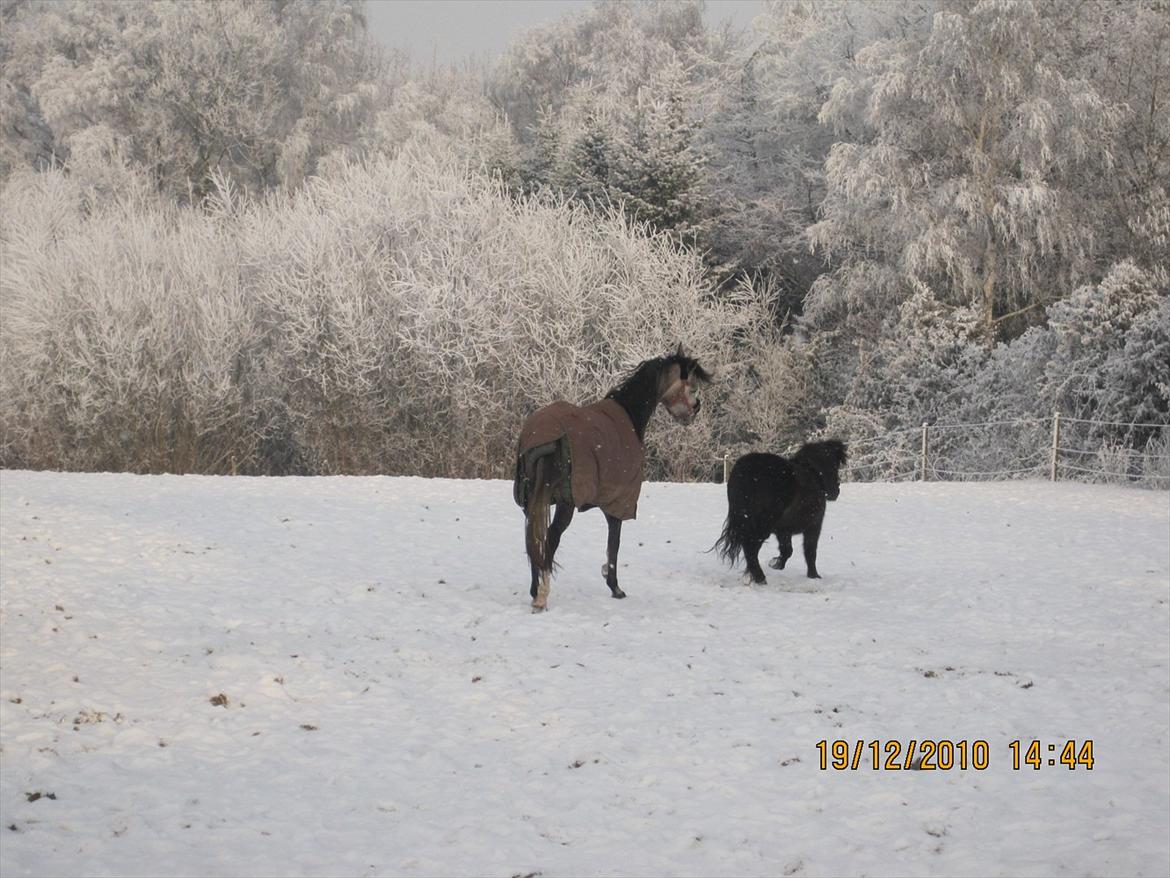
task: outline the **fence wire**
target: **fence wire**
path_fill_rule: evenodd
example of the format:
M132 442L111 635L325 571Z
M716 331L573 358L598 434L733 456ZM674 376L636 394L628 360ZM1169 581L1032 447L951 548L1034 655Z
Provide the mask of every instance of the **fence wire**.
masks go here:
M847 438L851 455L842 478L853 481L952 480L1002 480L1038 477L1084 481L1132 484L1154 488L1170 488L1170 424L1107 421L1056 415L1052 417L924 425L920 428L902 428L880 434ZM1131 446L1136 431L1145 431L1143 447Z

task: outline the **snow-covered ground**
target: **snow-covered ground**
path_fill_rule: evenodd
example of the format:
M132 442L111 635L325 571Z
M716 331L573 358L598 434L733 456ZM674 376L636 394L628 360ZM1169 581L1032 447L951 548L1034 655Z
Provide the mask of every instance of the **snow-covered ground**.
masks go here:
M529 614L521 521L507 483L397 478L252 479L0 473L2 590L0 873L35 875L1160 875L1170 874L1170 504L1166 493L1068 484L847 484L826 517L817 581L805 579L800 549L788 569L754 588L708 553L726 512L722 486L649 484L623 539L620 574L627 601L611 600L600 574L606 533L600 512L578 515L564 538L547 614ZM930 739L989 743L986 770L872 770L868 748L858 770L821 770L817 741L884 742ZM1093 740L1093 769L1045 764L1069 740ZM1043 745L1044 767L1012 769L1011 740Z

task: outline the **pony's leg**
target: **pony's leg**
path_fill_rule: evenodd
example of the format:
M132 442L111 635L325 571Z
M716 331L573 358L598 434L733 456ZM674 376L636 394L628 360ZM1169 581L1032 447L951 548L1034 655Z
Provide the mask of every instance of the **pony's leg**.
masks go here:
M756 584L762 584L766 582L765 576L759 564L758 558L758 554L763 544L764 540L760 539L749 539L744 541L743 546L743 552L749 574L752 580Z
M803 550L806 563L807 573L808 578L821 578L817 571L816 564L817 547L821 526L819 523L806 529L803 536Z
M608 528L607 549L607 562L603 569L603 573L606 583L610 589L613 598L625 598L626 594L621 589L618 584L617 571L617 560L621 534L622 520L606 514Z
M769 562L769 566L774 569L783 570L788 560L793 554L791 535L779 533L776 534L780 550L780 555L774 558Z

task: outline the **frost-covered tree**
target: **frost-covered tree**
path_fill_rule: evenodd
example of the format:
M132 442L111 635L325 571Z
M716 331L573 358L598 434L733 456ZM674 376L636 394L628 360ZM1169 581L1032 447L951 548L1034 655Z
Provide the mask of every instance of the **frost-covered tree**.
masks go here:
M510 46L491 80L489 91L500 110L507 114L521 139L528 140L545 114L556 114L579 93L578 87L588 85L631 97L667 65L681 62L695 78L702 73L699 67L725 51L720 36L709 32L704 23L702 1L664 2L660 0L598 0L591 7L544 26L528 30Z
M621 202L632 218L683 234L692 231L705 206L705 159L698 136L709 79L727 49L725 40L705 28L701 3L599 2L593 8L526 35L512 47L497 71L491 89L498 106L508 114L527 153L524 168L529 190L547 186L602 207Z
M612 92L580 87L557 117L548 116L536 143L538 161L529 166L546 168L542 182L570 197L585 200L603 210L620 203L631 218L659 229L685 233L692 229L703 208L703 157L695 145L695 128L685 101L685 79L679 66L668 66L629 100Z
M436 69L424 71L414 70L384 97L376 114L369 152L393 156L405 149L457 153L473 164L480 165L519 186L520 181L514 177L520 165L518 146L512 130L505 117L492 105L482 88L482 72L472 68Z
M41 131L51 132L51 151L67 162L78 139L91 138L94 127L108 132L118 153L133 164L146 168L165 192L199 197L209 191L215 171L253 189L298 185L324 155L367 147L375 108L384 85L384 64L365 33L360 0L236 0L121 3L110 0L43 2L6 3L0 54L6 108L20 104L33 124L5 125L2 135L6 155L41 154Z
M929 32L873 44L858 51L858 75L838 81L820 119L852 140L834 144L825 166L828 189L821 220L809 230L810 240L839 267L819 280L809 304L820 314L845 311L853 316L857 331L873 333L881 314L911 294L916 280L931 285L945 301L977 309L985 341L995 339L1006 321L1037 318L1059 289L1068 289L1087 276L1096 230L1083 181L1112 171L1110 144L1117 116L1090 82L1073 77L1054 46L1055 5L1024 0L981 0L955 5L932 16Z
M0 77L0 118L8 132L7 136L0 137L0 180L6 179L14 169L24 167L45 167L53 162L53 144L52 133L37 110L35 101L26 89L22 89L5 77Z
M648 87L639 91L635 102L624 157L618 168L618 187L632 216L661 229L670 229L685 233L692 229L702 210L703 157L695 145L697 123L691 118L692 108L688 106L688 80L682 64L676 61L656 71Z
M735 53L722 67L700 137L709 155L710 215L704 227L706 245L712 250L712 261L721 273L764 273L777 284L786 308L797 311L814 280L824 269L822 259L810 252L803 231L818 219L825 190L823 167L835 133L818 118L837 81L853 73L860 48L920 26L932 4L908 0L870 3L853 0L767 2L741 52ZM847 131L837 134L846 141L861 134Z
M1141 267L1164 278L1167 268L1166 252L1170 251L1170 5L1164 0L1136 0L1132 2L1091 4L1074 22L1083 26L1065 28L1070 43L1064 51L1076 66L1112 104L1120 117L1111 151L1114 158L1114 174L1098 181L1105 206L1099 250L1111 263L1132 259Z
M596 205L600 209L606 210L620 197L619 170L627 154L623 124L624 109L610 101L590 94L583 94L571 103L571 111L565 111L555 120L548 118L548 127L541 131L538 143L541 165L548 168L543 181L567 196Z
M939 302L929 289L922 285L902 304L895 317L887 320L877 343L863 351L859 370L846 403L859 409L880 411L888 419L887 426L898 427L950 419L949 413L982 364L984 352L977 342L979 330L977 314L970 309L952 307Z

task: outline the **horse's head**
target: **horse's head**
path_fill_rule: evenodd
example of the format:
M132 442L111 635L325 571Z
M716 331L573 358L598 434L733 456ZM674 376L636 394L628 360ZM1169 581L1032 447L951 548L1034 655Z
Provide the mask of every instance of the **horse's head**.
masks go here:
M840 491L839 469L847 462L847 445L837 439L805 444L793 457L793 462L798 462L817 472L826 500L833 501L838 498Z
M685 355L681 343L676 353L663 358L658 384L659 401L675 421L685 425L691 423L699 411L701 403L698 397L698 384L711 381L711 376L695 359Z

